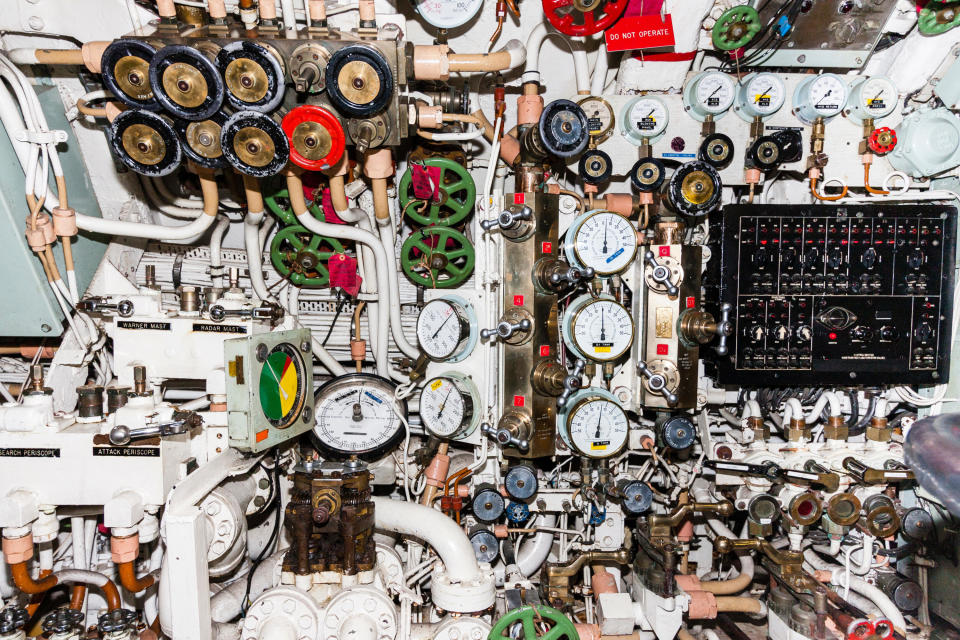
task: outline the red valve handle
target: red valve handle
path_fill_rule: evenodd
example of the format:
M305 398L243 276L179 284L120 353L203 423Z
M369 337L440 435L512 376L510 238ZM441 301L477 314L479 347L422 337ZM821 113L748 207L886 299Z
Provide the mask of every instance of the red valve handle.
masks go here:
M327 169L335 165L343 155L345 148L345 135L343 127L335 115L325 108L314 105L300 105L291 110L283 119L280 125L290 141L290 160L299 167L309 170L320 170ZM306 122L319 123L326 130L330 137L330 149L327 154L320 158L314 159L307 158L297 150L297 145L294 140L294 133L297 127Z
M896 131L888 127L881 127L873 131L868 139L868 146L873 152L880 155L885 154L893 150L897 143Z
M587 36L595 34L608 28L622 15L628 3L628 0L608 0L600 7L584 12L580 11L573 7L573 0L542 0L543 9L546 16L551 25L563 34L571 36ZM582 24L577 24L574 19L578 15L582 16ZM570 12L561 11L570 6Z

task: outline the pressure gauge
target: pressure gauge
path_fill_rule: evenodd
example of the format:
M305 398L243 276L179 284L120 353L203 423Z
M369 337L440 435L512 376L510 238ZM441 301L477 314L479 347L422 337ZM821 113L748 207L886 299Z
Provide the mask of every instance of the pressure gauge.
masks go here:
M322 450L333 455L344 457L354 455L367 459L376 459L391 450L403 437L401 415L406 420L407 410L406 403L394 398L395 386L391 381L371 374L355 373L336 378L326 383L316 393L316 420L313 432Z
M417 320L416 332L422 351L433 361L457 362L469 355L477 341L477 321L472 306L465 300L457 296L449 295L429 301L421 310Z
M705 71L694 77L686 86L683 93L683 101L686 111L695 119L702 122L709 116L717 120L733 106L736 95L736 89L734 79L725 73L717 71Z
M871 77L861 77L854 80L851 86L847 114L857 121L861 121L869 119L877 120L891 114L895 110L898 103L898 91L891 80L883 76L873 76Z
M435 436L442 438L461 438L470 435L477 427L479 420L479 414L476 410L479 403L479 393L474 383L467 377L455 372L449 372L428 381L421 392L419 409L422 423L425 429Z
M615 117L613 109L609 103L602 98L594 96L589 96L578 101L578 104L587 116L588 126L588 131L593 138L596 144L607 138L611 133L615 123Z
M599 388L586 388L571 398L570 411L564 412L560 433L564 440L575 453L591 458L605 458L618 454L624 447L628 438L628 420L625 412L612 395Z
M565 317L563 336L566 345L576 354L593 361L604 362L614 361L628 351L634 339L634 323L628 311L613 298L605 295L597 298L587 294L575 300L570 306Z
M669 114L666 106L663 101L658 98L650 96L639 96L626 104L620 116L622 129L625 136L631 143L638 145L643 144L645 139L651 139L659 137L665 130L669 120Z
M840 114L847 102L847 87L842 78L835 74L826 73L820 75L812 76L798 85L793 96L794 110L798 118L809 125L819 118L828 119Z
M417 11L430 25L440 29L454 29L462 26L474 18L483 5L483 0L414 0L414 5Z
M751 122L758 117L763 118L775 114L785 103L786 91L783 81L778 75L767 72L755 72L744 77L740 83L736 103L735 110L744 120Z
M564 245L564 251L569 262L578 266L593 268L598 276L607 276L622 272L633 262L637 249L637 235L632 223L625 217L617 213L606 211L593 211L585 214L574 221L566 235L567 241Z

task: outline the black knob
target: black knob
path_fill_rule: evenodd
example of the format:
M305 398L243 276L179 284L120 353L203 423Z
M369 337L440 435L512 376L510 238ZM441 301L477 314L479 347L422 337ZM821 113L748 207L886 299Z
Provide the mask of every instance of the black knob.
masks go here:
M921 342L927 342L934 336L934 328L928 322L922 322L915 330L914 334L917 340Z
M872 247L868 247L864 252L861 258L861 262L863 266L867 269L873 269L876 263L877 259L877 251Z
M910 268L914 269L918 269L923 266L924 261L925 257L923 252L919 249L915 249L911 251L907 258L907 264Z

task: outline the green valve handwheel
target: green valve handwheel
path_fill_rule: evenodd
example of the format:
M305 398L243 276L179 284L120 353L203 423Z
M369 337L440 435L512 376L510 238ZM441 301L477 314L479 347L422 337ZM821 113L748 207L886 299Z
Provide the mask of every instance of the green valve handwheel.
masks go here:
M428 288L448 288L457 286L468 279L473 270L475 259L474 248L464 234L452 228L439 226L423 228L412 233L403 244L401 251L401 263L403 271L411 281L420 286Z
M523 640L579 640L579 636L572 621L561 612L556 609L543 605L524 606L509 612L499 619L487 636L488 640L502 640L506 639ZM518 621L522 627L522 635L512 635L511 630Z
M274 193L264 196L264 203L268 211L277 217L280 221L286 225L298 225L297 218L293 211L289 201L289 192L285 189L278 189ZM324 221L325 219L323 212L316 203L311 203L308 209L311 214L319 220Z
M722 14L712 28L712 42L717 49L728 51L734 50L746 45L761 31L762 27L759 14L753 7L746 5L740 5L729 9Z
M931 2L920 11L918 18L918 28L921 34L928 35L938 35L947 32L960 24L960 3L953 2L948 4L933 3Z
M427 167L439 169L439 186L434 197L425 206L426 198L416 198L412 175L413 167L409 167L400 180L398 196L400 205L406 216L418 224L425 226L435 225L452 226L464 220L473 210L476 197L476 189L472 178L467 170L460 164L448 158L429 158L422 163Z
M292 225L281 228L273 238L270 249L271 261L278 272L296 286L311 288L320 288L328 286L330 281L327 261L335 254L344 252L344 247L338 240L317 235L300 225Z

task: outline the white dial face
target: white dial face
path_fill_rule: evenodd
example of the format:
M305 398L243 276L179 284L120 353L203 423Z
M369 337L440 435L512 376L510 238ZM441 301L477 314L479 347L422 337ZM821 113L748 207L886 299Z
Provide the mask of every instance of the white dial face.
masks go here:
M720 72L709 72L698 79L695 95L696 101L701 111L706 113L715 115L725 112L732 106L735 99L735 87L734 80L727 74Z
M666 107L662 101L651 97L644 97L637 100L630 109L628 115L628 125L638 135L644 137L655 137L664 131L667 125L669 117Z
M328 448L345 455L366 453L387 445L400 434L402 426L400 418L394 410L395 403L392 384L382 379L363 375L350 375L335 381L323 390L316 402L316 420L314 432L321 443Z
M637 235L632 223L622 215L610 212L600 212L588 217L577 229L574 239L574 248L577 259L586 267L591 267L600 275L608 275L623 271L633 260L637 247Z
M589 97L582 100L578 103L587 117L588 123L588 128L590 135L595 137L604 135L614 126L614 113L612 108L605 100L595 97Z
M614 402L603 398L592 398L577 404L567 418L567 427L571 444L580 454L594 458L602 458L617 454L624 448L628 435L628 422L626 414L620 406Z
M632 344L634 331L633 321L628 311L615 301L606 299L597 299L588 303L577 312L573 322L573 342L584 355L593 360L602 362L615 360L626 352Z
M843 81L834 75L825 74L816 77L809 85L807 89L807 99L810 105L819 117L830 117L838 114L844 108L847 98L847 88Z
M865 114L872 118L877 119L887 116L896 108L898 100L898 93L896 88L889 79L882 77L870 77L863 82L859 89L859 106Z
M782 106L785 100L785 87L779 76L771 73L758 73L749 80L745 86L745 90L741 97L744 104L740 107L746 109L753 114L763 117L776 113Z
M422 422L425 428L433 434L440 437L449 437L455 434L465 426L465 418L469 418L467 393L459 388L455 381L446 377L438 377L429 381L421 392L419 409Z
M454 302L438 299L427 303L420 312L417 322L417 336L421 347L428 357L435 360L442 360L455 356L463 341L465 332L463 316L458 311Z
M451 29L459 27L470 21L477 13L483 5L483 0L414 0L418 11L428 23L438 28Z

